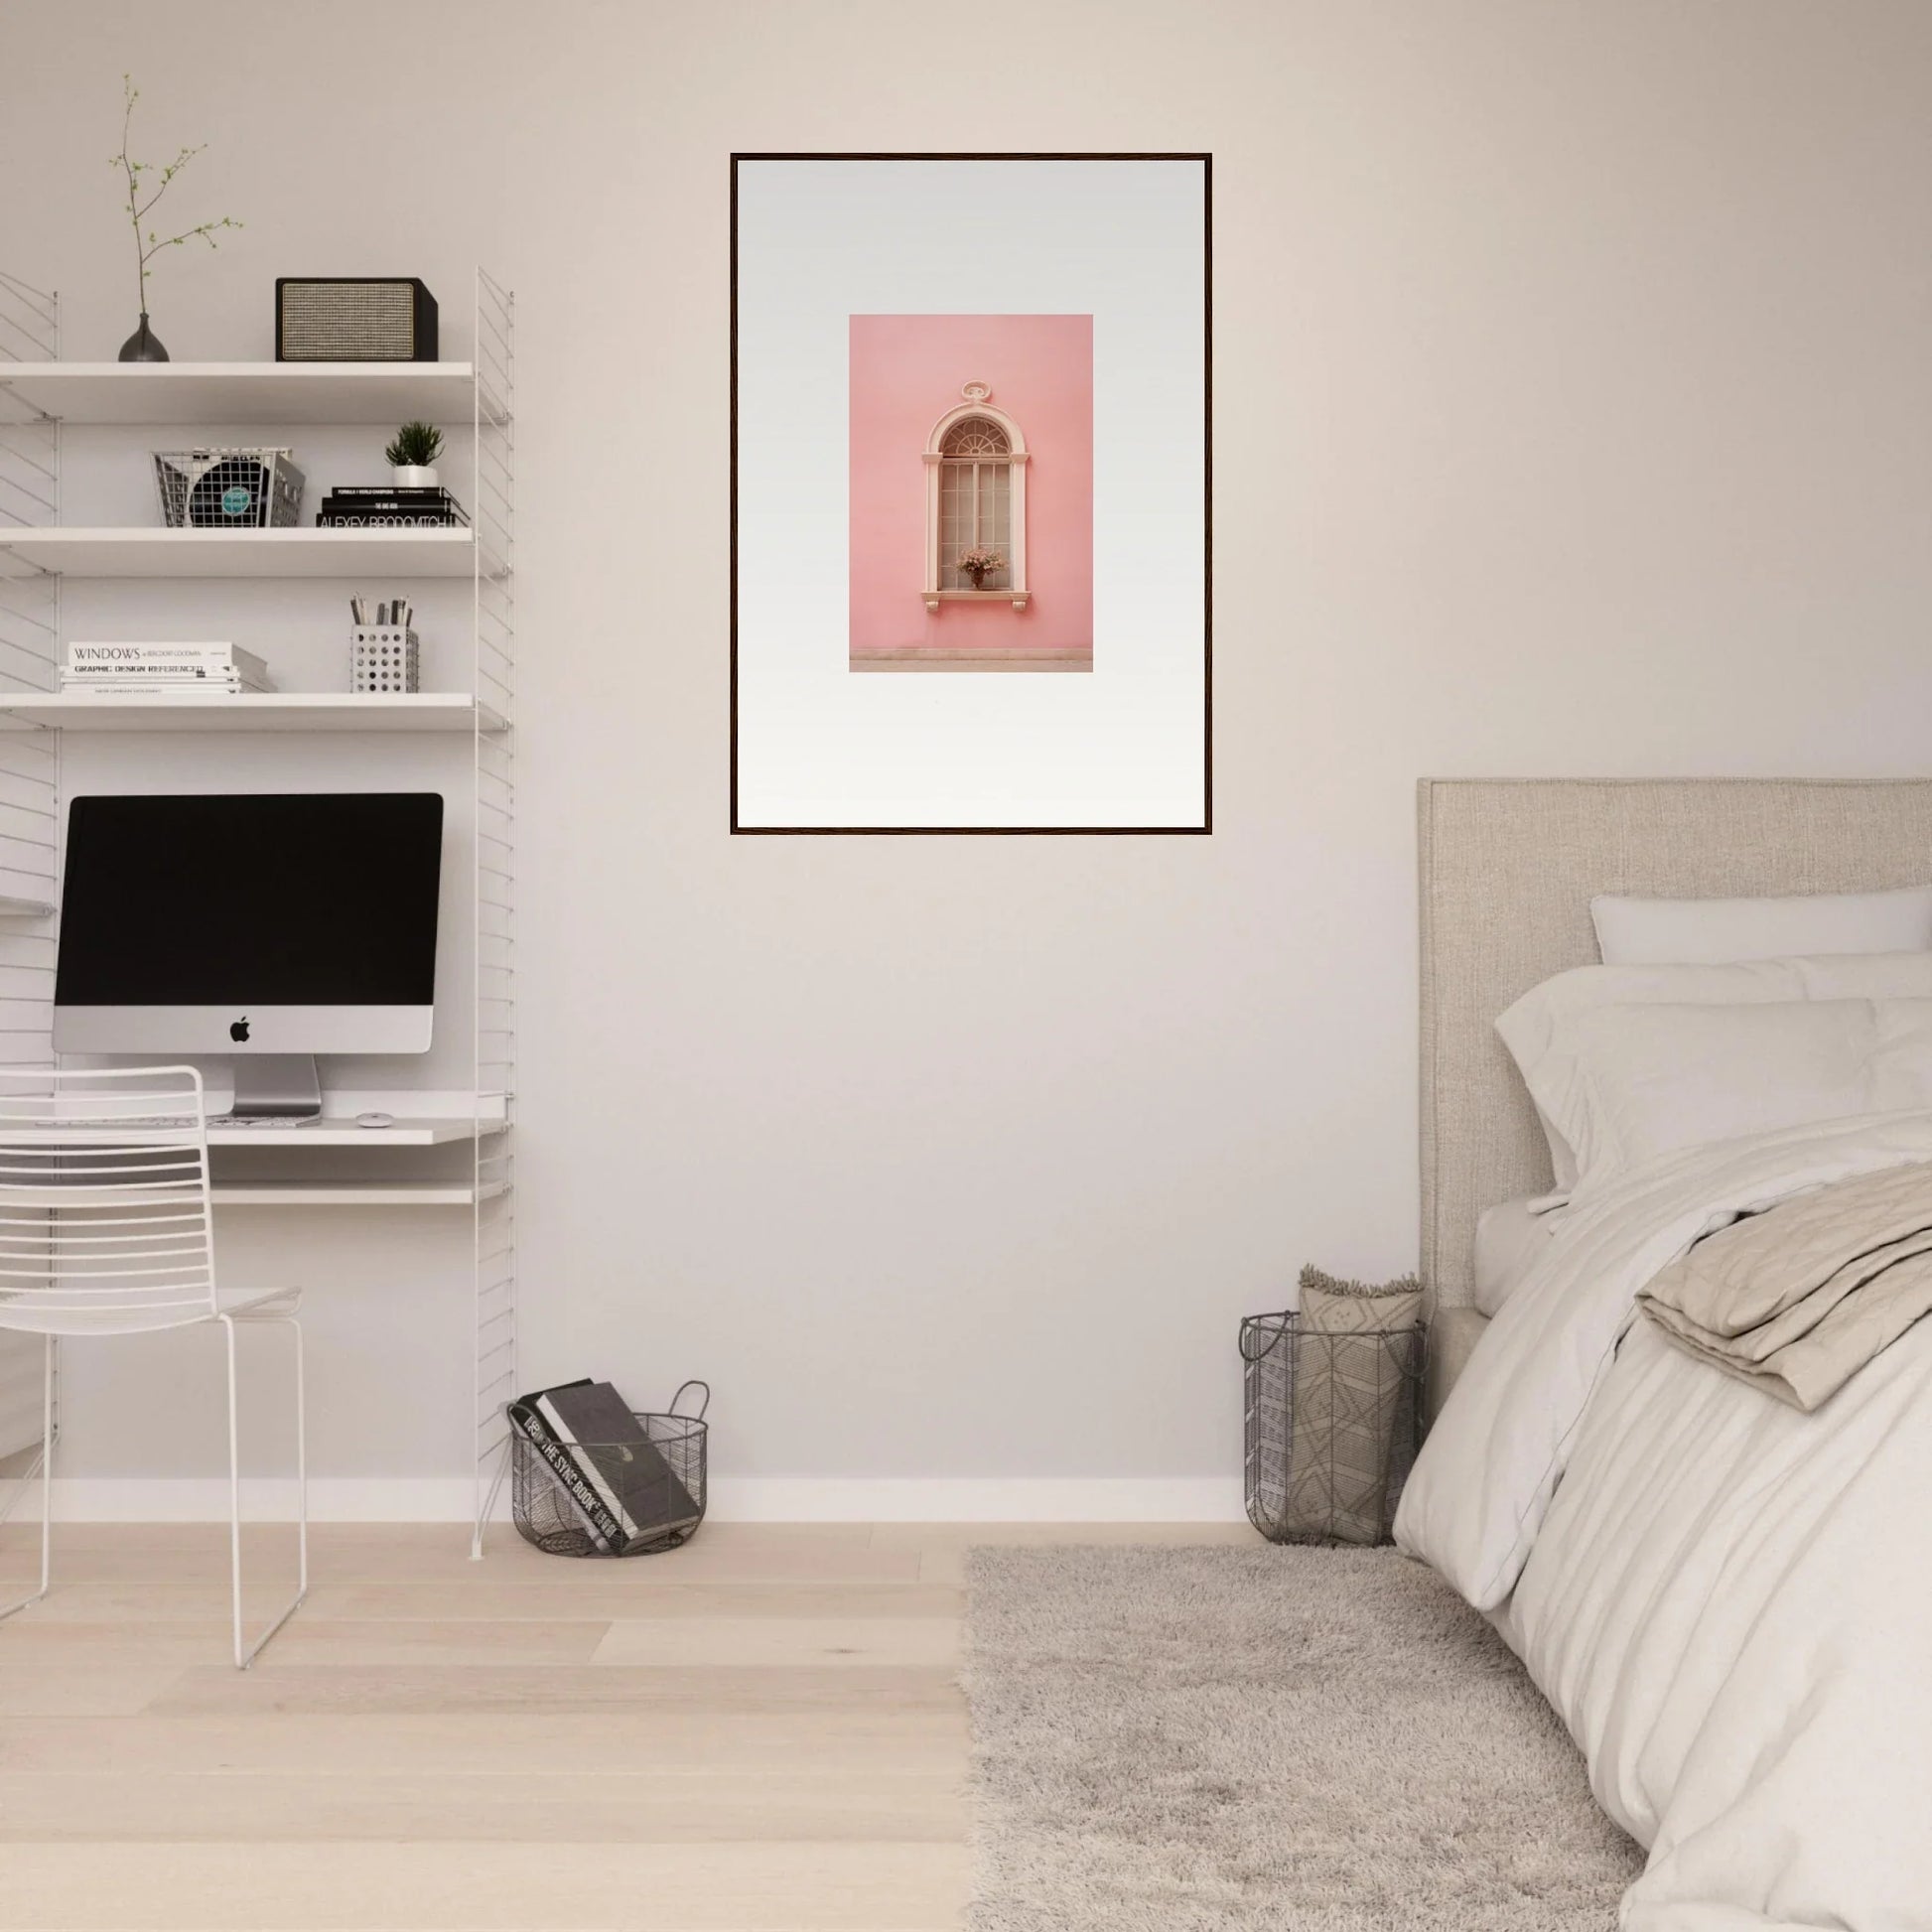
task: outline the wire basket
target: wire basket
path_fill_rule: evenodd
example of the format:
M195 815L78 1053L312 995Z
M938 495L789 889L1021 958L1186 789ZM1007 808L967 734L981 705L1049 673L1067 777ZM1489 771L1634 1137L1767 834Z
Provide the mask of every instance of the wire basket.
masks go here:
M172 528L256 528L297 526L306 479L286 448L206 448L192 451L153 452L153 461L164 527Z
M539 1448L511 1425L511 1500L514 1525L525 1540L549 1554L570 1557L625 1557L658 1553L682 1546L696 1532L706 1510L708 1425L703 1418L711 1395L708 1384L693 1379L680 1387L665 1413L633 1412L634 1418L675 1480L666 1486L666 1506L656 1517L635 1523L635 1532L619 1548L600 1538L587 1523L585 1514ZM606 1454L627 1460L635 1446L582 1444L579 1451L594 1458ZM696 1415L679 1415L677 1406L693 1388L703 1393Z
M1419 1449L1425 1327L1320 1333L1304 1328L1298 1311L1249 1316L1241 1323L1240 1342L1245 1368L1245 1492L1248 1517L1261 1534L1279 1543L1387 1543L1400 1495Z

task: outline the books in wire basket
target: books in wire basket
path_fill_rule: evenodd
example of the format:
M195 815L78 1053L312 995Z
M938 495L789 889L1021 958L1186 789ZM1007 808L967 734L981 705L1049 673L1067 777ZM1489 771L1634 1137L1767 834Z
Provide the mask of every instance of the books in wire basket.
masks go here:
M690 1535L704 1515L702 1450L693 1458L684 1446L702 1442L703 1421L686 1417L650 1417L635 1415L611 1383L585 1380L533 1392L509 1403L507 1413L515 1437L517 1517L527 1537L560 1554L629 1555L676 1546ZM671 1424L669 1438L654 1438L650 1424Z
M201 694L266 692L274 688L264 661L256 654L230 642L140 642L72 641L60 677L63 694L86 693L121 696L136 692L192 692Z

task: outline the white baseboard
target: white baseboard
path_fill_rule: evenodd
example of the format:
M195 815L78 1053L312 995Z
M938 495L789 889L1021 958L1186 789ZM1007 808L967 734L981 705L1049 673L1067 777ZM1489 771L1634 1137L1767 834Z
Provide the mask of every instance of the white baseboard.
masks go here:
M1244 1520L1241 1478L828 1478L743 1477L721 1480L712 1486L711 1514L720 1521L810 1522L1219 1522Z
M888 1478L733 1477L711 1483L709 1519L720 1522L1229 1522L1243 1520L1240 1478ZM56 1518L71 1522L206 1522L226 1520L229 1494L223 1478L56 1478ZM378 1478L316 1478L310 1483L310 1515L315 1522L466 1522L473 1519L477 1491L462 1477ZM243 1513L251 1519L280 1520L293 1510L292 1485L285 1480L259 1479L243 1482ZM32 1490L18 1499L16 1521L35 1512L39 1498ZM506 1515L506 1497L499 1496L497 1515Z
M226 1522L230 1506L225 1478L57 1477L53 1488L56 1521L131 1523ZM477 1504L475 1485L462 1478L313 1478L309 1486L309 1514L313 1522L464 1522L473 1521ZM242 1481L243 1516L249 1520L289 1520L294 1511L294 1484L287 1478L255 1478ZM32 1519L40 1506L37 1484L22 1495L14 1511L14 1523ZM507 1497L499 1497L499 1514L507 1516Z

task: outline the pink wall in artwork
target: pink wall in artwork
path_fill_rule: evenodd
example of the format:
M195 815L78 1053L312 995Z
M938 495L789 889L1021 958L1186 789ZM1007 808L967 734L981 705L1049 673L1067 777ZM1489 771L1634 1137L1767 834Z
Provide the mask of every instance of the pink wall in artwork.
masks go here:
M853 316L850 320L850 635L853 648L919 644L1065 647L1092 643L1092 317L1080 315L931 316ZM936 420L962 400L961 385L974 379L991 385L991 402L1017 421L1031 456L1027 481L1029 609L1016 613L1009 604L947 604L928 614L920 597L925 565L925 482L920 453Z

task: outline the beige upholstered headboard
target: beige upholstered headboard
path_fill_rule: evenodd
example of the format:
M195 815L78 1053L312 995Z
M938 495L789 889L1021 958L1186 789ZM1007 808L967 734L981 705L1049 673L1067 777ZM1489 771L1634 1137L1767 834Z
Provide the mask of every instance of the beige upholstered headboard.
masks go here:
M1529 1098L1491 1024L1525 990L1560 970L1597 960L1587 900L1604 891L1678 897L1870 891L1932 882L1932 779L1856 781L1725 779L1556 780L1423 780L1419 788L1421 919L1422 1269L1436 1306L1454 1309L1472 1301L1472 1235L1478 1212L1497 1201L1544 1190L1552 1181L1547 1150Z

